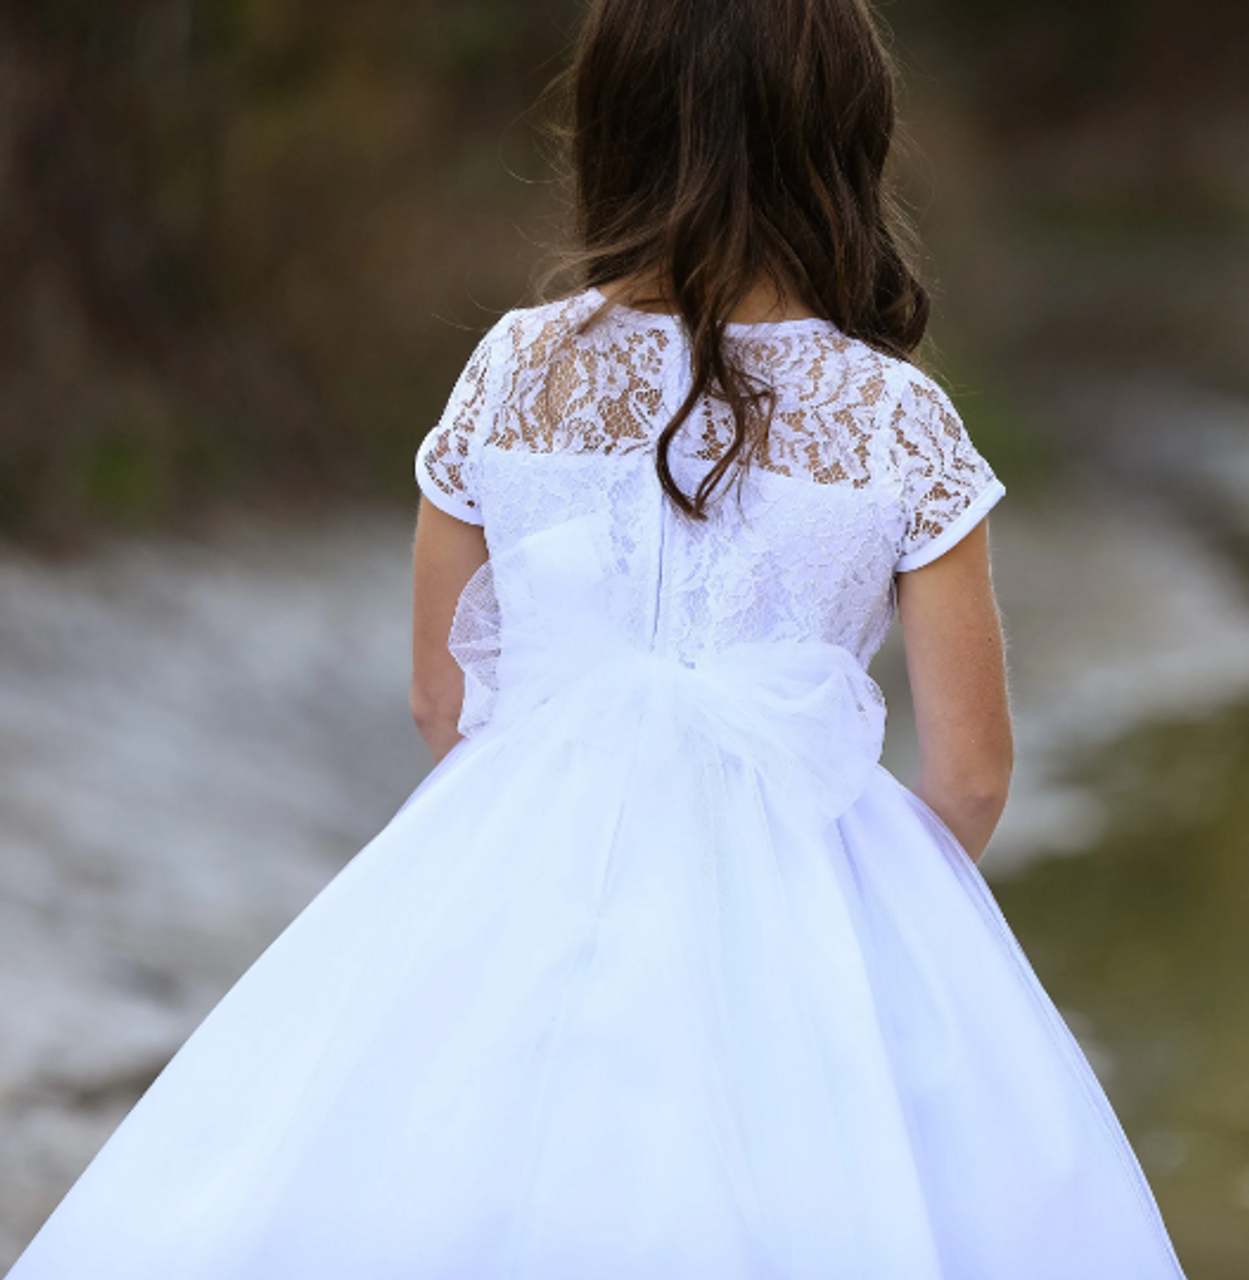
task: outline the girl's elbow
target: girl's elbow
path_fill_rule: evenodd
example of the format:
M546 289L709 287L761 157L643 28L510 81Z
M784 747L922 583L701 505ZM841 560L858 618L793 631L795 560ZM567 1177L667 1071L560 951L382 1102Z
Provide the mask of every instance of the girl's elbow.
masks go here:
M417 729L421 730L430 721L432 714L432 708L429 698L424 690L414 682L410 689L409 698L409 710L413 721Z
M987 817L1000 815L1005 806L1009 791L1013 770L1013 758L1008 751L1002 756L986 761L977 767L966 771L954 781L952 788L955 792L961 807L966 811Z
M1007 749L970 760L964 758L953 767L948 756L939 753L931 765L923 770L927 790L941 794L945 801L967 814L989 816L1000 813L1005 805L1010 786L1013 768L1013 759L1011 750Z
M424 735L437 730L448 721L454 723L458 718L458 706L453 709L448 705L445 698L439 697L437 693L420 683L414 681L410 689L409 700L409 708L412 719L418 730Z

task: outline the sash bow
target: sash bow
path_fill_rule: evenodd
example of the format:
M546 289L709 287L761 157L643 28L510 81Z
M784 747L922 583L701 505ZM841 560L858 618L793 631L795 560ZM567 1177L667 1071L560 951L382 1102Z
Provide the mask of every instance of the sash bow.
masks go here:
M626 751L644 751L655 768L711 747L720 760L733 757L778 795L815 805L828 820L837 817L857 799L880 756L886 710L879 689L851 653L840 646L818 640L739 642L686 657L645 646L614 604L619 597L608 564L602 517L581 517L527 537L478 571L462 593L451 631L450 650L465 673L465 699L458 728L467 738L488 729L492 736L526 724L533 732L547 731L604 754L606 764Z

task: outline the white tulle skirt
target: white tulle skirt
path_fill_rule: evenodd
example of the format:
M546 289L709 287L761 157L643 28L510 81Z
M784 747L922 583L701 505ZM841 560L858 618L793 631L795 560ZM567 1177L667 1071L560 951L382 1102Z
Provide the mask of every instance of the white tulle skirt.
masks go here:
M195 1033L112 1138L11 1273L13 1280L1156 1280L1181 1274L1143 1176L1090 1069L1025 962L977 871L936 817L881 768L871 770L856 801L835 820L776 788L702 735L663 753L538 723L480 735L458 746L385 829L268 950Z

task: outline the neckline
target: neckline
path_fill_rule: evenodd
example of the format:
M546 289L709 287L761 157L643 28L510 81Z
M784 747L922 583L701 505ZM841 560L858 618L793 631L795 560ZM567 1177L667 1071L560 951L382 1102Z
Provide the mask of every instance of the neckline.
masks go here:
M744 334L763 332L799 330L815 326L836 330L836 326L832 322L816 316L771 321L739 322L726 322L726 332ZM651 323L660 321L680 326L681 320L676 313L643 310L609 298L596 286L589 286L583 291L584 295L597 302L599 306L610 306L612 311L632 317L641 322Z

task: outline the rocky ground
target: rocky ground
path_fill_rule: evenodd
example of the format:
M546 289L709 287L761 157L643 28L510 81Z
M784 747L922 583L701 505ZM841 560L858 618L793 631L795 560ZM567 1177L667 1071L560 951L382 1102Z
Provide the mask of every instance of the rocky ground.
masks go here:
M121 541L71 563L49 563L12 550L0 556L0 1047L0 1267L10 1261L156 1071L222 992L335 870L391 815L429 766L406 717L409 527L401 517L354 513L302 530L238 521L198 544ZM1020 763L1011 807L987 867L1001 877L1041 854L1086 848L1103 819L1097 794L1072 781L1072 763L1141 723L1204 714L1249 694L1249 594L1234 550L1249 491L1249 452L1235 412L1209 409L1183 458L1134 435L1132 485L1113 489L1078 475L1042 498L1007 502L993 520L999 585L1010 636ZM889 762L905 776L913 759L898 645L892 641L877 666L892 703Z

